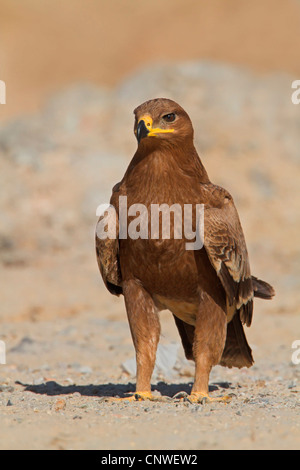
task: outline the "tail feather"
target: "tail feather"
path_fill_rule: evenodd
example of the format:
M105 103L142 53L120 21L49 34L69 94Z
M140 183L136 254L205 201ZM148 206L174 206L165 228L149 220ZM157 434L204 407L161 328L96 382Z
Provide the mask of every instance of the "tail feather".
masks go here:
M173 314L174 319L180 335L185 354L186 358L190 360L194 360L193 349L194 337L195 327L186 323L182 320L177 317Z
M225 346L220 363L220 365L231 368L234 367L242 368L243 367L251 367L254 362L251 349L248 344L240 318L239 314L235 314L231 322L227 324L227 334Z
M271 299L273 298L275 294L275 290L274 289L271 285L266 282L259 279L253 276L252 275L252 280L254 295L256 297L264 299Z
M251 349L246 338L243 326L242 321L250 326L252 315L252 301L245 306L243 306L243 309L237 310L231 321L227 325L227 334L226 341L221 360L219 364L228 368L236 367L240 368L245 367L251 367L254 362ZM187 359L194 359L193 354L194 326L188 324L174 316L175 322L181 337L182 342ZM274 288L266 282L252 276L252 280L254 295L256 297L264 299L271 299L275 294Z

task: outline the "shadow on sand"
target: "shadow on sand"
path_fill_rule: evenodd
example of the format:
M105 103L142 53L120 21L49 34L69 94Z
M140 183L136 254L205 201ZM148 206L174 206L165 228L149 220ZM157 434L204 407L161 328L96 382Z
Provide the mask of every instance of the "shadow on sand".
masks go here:
M36 394L52 396L61 395L70 395L76 393L76 392L83 396L106 397L118 397L122 398L135 391L135 384L131 383L125 384L115 384L111 383L96 385L92 384L88 385L69 385L65 386L53 381L51 381L37 385L27 384L17 381L16 384L23 386L25 391L29 391ZM159 382L152 386L152 391L157 391L163 396L171 397L180 392L190 393L192 387L192 383L168 384L163 382ZM209 390L210 392L221 389L219 388L226 389L231 388L231 383L218 383L210 385Z

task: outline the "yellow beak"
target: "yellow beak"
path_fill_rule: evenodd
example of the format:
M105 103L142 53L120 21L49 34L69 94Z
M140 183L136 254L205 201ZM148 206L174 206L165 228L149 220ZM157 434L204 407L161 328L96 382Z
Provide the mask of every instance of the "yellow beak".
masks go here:
M152 127L153 123L153 122L152 118L148 115L144 115L139 119L137 128L136 133L137 139L139 143L141 139L145 137L157 136L159 134L166 133L170 133L174 132L174 129L168 129L154 128Z

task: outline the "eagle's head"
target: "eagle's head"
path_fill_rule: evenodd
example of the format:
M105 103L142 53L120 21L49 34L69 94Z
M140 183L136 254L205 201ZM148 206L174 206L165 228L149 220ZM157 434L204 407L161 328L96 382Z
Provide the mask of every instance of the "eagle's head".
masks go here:
M193 141L193 127L189 117L182 107L172 100L163 98L159 98L147 101L139 106L134 110L135 118L134 132L136 136L139 145L155 146L164 142L170 145L187 140Z

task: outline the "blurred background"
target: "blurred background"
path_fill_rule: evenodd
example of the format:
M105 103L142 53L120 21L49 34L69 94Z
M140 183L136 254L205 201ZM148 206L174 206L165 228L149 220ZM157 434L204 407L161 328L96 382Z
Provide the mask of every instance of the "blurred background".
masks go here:
M6 82L6 105L0 105L0 200L1 322L35 322L58 318L80 318L89 314L111 319L125 318L123 303L106 293L99 275L94 253L94 230L97 205L108 201L112 186L121 179L136 147L133 131L133 109L143 101L157 96L172 98L186 109L194 123L197 148L213 182L224 186L232 193L239 211L248 244L253 274L271 282L278 294L273 302L258 302L257 311L266 314L299 312L300 292L299 264L300 256L299 245L300 107L291 103L291 82L300 78L299 34L300 28L300 0L199 0L131 1L119 0L26 0L0 0L0 79Z

